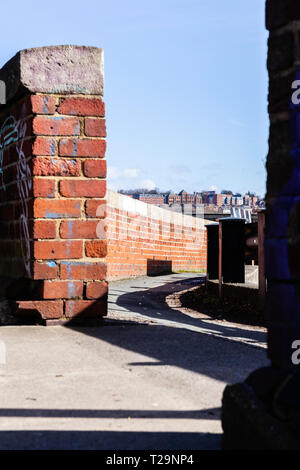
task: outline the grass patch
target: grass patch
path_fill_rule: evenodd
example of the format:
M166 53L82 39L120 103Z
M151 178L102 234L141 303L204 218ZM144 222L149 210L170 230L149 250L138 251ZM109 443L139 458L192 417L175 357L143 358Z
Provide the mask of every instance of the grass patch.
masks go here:
M263 313L259 311L257 304L257 290L251 289L252 292L245 292L243 297L239 289L242 288L236 288L239 295L235 295L234 286L230 286L230 295L224 293L224 298L220 301L217 291L217 283L213 286L201 286L183 293L180 297L180 299L182 306L205 314L214 319L223 319L232 322L254 326L266 326L266 321L264 318Z

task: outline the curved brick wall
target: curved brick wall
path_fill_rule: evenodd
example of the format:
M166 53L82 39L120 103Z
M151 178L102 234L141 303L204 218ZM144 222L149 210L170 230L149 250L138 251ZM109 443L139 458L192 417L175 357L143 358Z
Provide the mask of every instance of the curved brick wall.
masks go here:
M211 222L202 219L184 215L135 200L127 196L119 194L107 189L107 255L106 259L108 279L118 279L136 276L156 274L173 271L206 271L206 230L204 225Z

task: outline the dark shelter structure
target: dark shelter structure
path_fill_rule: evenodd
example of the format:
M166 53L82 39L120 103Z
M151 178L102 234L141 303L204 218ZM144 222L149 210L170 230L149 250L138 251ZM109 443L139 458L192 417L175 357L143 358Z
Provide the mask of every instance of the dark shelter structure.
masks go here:
M267 285L267 301L266 312L268 324L268 356L270 360L270 366L253 372L244 383L226 387L223 398L222 422L224 431L223 447L227 449L300 449L300 434L299 430L300 414L300 221L300 2L293 0L266 0L266 26L269 31L267 68L269 75L269 112L270 124L269 151L267 159L267 204L265 238L265 254Z

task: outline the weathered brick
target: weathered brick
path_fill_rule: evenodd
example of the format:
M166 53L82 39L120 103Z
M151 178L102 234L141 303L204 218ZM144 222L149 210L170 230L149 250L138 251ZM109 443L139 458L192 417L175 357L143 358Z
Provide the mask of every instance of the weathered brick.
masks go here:
M56 109L56 100L55 96L51 95L32 95L31 98L32 109L33 113L38 114L54 114Z
M104 157L106 149L106 141L102 139L81 139L75 138L71 139L70 138L66 139L61 139L59 143L59 156L80 157ZM51 155L50 153L45 155Z
M82 257L82 241L61 241L54 240L50 241L34 241L34 255L35 259L78 259Z
M104 197L106 192L106 180L81 180L75 179L77 180L64 180L60 182L60 194L65 197Z
M96 218L105 218L106 216L107 208L107 204L105 200L104 200L90 199L92 200L87 200L85 204L85 212L87 217Z
M80 201L72 200L48 200L38 199L34 201L34 217L41 218L55 219L64 218L77 218L81 216L81 205Z
M93 240L95 241L86 242L85 245L85 253L87 257L104 258L107 254L107 244L106 240Z
M54 198L55 196L55 182L54 180L42 179L38 179L34 178L33 181L33 196L35 197L50 198Z
M93 239L97 237L96 231L99 221L83 220L72 220L68 221L62 221L60 227L60 238L74 238Z
M90 300L75 300L73 301L71 300L66 302L65 311L66 316L71 318L76 317L101 317L107 314L107 301L98 300L94 301Z
M86 118L85 121L85 134L86 136L95 137L106 137L106 124L105 119L91 118Z
M33 225L33 237L36 239L51 239L56 238L56 222L53 220L34 220Z
M37 261L33 263L33 277L35 280L42 279L53 279L57 278L58 274L58 265L53 261L37 262Z
M104 281L100 282L96 281L94 282L88 282L86 288L86 297L89 299L95 299L106 298L108 293L108 283Z
M84 175L87 177L94 177L92 178L98 177L102 178L106 177L106 160L102 160L98 159L97 160L91 159L84 161Z
M17 315L30 316L35 314L40 315L44 319L59 318L63 316L63 301L57 300L53 301L49 300L43 301L36 300L34 301L18 301L17 303L18 307L17 311Z
M36 116L33 120L33 131L36 135L53 136L65 136L80 135L80 123L78 118L74 117L61 117L53 116L55 117L41 116Z
M101 262L62 262L60 267L61 271L60 275L61 279L77 280L106 280L106 272L107 268L105 263Z
M35 157L33 160L33 174L37 176L79 176L81 172L81 162L75 159L65 159L51 158Z
M60 281L62 280L54 281L46 280L43 285L43 295L42 293L44 299L59 299L64 298L69 299L83 296L83 282L79 281Z
M54 138L48 137L44 137L38 136L37 138L36 136L33 146L33 155L50 156L54 156L56 153L56 142Z
M103 101L99 98L70 97L66 98L62 98L60 101L60 104L57 111L61 114L73 115L82 116L99 116L103 117L105 114L105 106Z

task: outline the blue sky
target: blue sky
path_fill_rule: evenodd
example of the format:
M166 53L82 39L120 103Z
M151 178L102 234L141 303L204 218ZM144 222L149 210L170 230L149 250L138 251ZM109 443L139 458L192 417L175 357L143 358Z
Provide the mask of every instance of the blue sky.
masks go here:
M27 1L4 2L1 6L1 29L0 62L4 63L20 49L45 45L68 44L102 46L105 54L105 99L107 112L109 185L113 189L145 186L177 191L183 188L191 192L207 189L227 189L243 192L249 189L261 195L265 193L265 164L268 129L267 109L266 34L264 23L264 0L84 0L52 0L51 2Z

